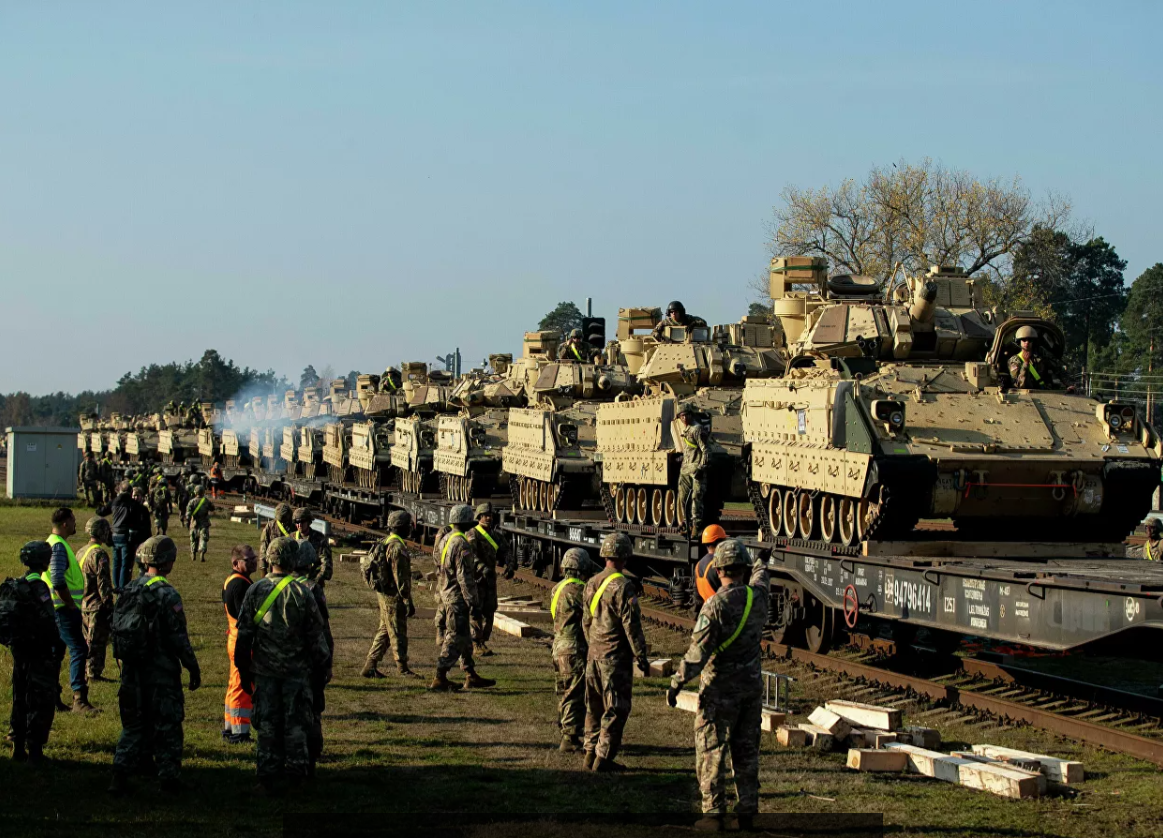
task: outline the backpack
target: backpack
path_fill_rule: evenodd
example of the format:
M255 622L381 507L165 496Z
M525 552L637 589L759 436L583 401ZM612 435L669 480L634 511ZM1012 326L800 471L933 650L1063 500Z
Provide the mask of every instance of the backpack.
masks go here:
M155 646L158 600L148 586L142 584L126 586L116 604L111 621L111 639L115 659L125 662L139 662L149 657Z
M386 553L381 544L376 544L368 554L360 558L361 570L365 584L374 591L379 591L381 586L379 581L386 569Z
M0 585L0 645L11 647L16 643L29 640L37 636L38 623L43 622L41 615L43 606L32 585L26 578L7 578Z

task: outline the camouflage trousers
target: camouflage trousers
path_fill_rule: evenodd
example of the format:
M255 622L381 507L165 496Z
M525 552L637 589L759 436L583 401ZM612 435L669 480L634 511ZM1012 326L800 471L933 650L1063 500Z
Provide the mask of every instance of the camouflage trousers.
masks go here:
M152 517L154 530L154 535L166 535L168 532L168 522L170 517L168 513L162 514L154 513Z
M291 679L255 674L254 679L252 725L257 734L256 755L258 779L276 781L286 777L307 777L310 760L309 737L314 724L314 714L311 688L308 678Z
M126 773L134 772L147 762L151 754L156 761L159 779L176 779L180 772L183 748L184 699L180 680L177 675L152 678L127 664L123 669L118 698L122 729L113 758L114 771Z
M10 719L11 737L14 743L30 745L43 745L47 740L53 722L59 689L58 676L59 668L53 651L47 647L39 652L13 648L12 691L12 703Z
M83 636L89 647L89 654L86 661L86 669L89 679L102 676L106 659L106 649L110 638L112 613L107 610L102 609L95 611L82 611Z
M85 496L87 505L94 507L101 505L102 501L102 486L97 480L87 480L83 482L83 489Z
M679 477L677 492L679 507L683 512L687 528L701 531L704 518L704 501L707 485L706 477L699 477L693 474L682 473Z
M481 603L481 618L472 618L472 638L474 643L481 644L487 643L491 637L495 613L497 609L497 600L496 577L487 580L478 582L478 592Z
M210 530L208 526L198 526L196 525L191 528L189 533L191 556L192 560L196 560L197 554L200 553L205 554L207 550L210 536Z
M586 708L584 749L602 759L615 760L619 751L625 726L631 711L633 675L633 665L631 661L591 660L586 663L585 684L585 700Z
M579 737L583 734L586 703L586 661L584 655L574 654L561 654L554 657L556 676L556 691L559 696L559 725L563 736Z
M407 603L400 597L377 592L380 620L367 660L368 664L377 664L384 658L389 646L398 666L406 666L408 662Z
M474 671L475 663L472 655L473 643L470 628L469 608L463 603L448 604L440 603L437 608L435 619L437 645L440 650L436 666L437 673L446 673L460 660L462 671L469 672Z
M760 692L717 690L711 688L700 691L699 706L695 721L696 771L700 787L703 813L726 812L728 783L732 772L738 801L737 811L741 813L758 813L760 735L761 731L761 696Z

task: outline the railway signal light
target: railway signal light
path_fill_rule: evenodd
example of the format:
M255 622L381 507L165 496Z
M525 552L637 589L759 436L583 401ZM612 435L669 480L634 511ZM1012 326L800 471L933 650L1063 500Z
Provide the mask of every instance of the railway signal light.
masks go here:
M604 351L606 343L605 328L605 317L586 317L582 319L582 331L584 341L596 352L600 353Z

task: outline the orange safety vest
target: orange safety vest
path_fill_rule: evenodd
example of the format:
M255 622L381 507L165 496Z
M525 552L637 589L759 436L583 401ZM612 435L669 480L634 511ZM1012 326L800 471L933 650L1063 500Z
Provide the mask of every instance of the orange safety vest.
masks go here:
M705 602L709 600L715 595L716 591L712 586L706 575L711 566L711 555L708 555L696 565L695 575L696 583L696 588L702 600Z
M228 623L227 642L227 653L229 661L229 672L224 709L224 730L235 735L249 734L251 726L250 722L253 709L252 698L241 687L241 675L234 663L235 650L237 639L237 622L225 608ZM248 579L245 575L235 571L224 581L224 590L235 578Z
M211 477L214 478L221 479L223 473L221 468L216 464L211 468Z

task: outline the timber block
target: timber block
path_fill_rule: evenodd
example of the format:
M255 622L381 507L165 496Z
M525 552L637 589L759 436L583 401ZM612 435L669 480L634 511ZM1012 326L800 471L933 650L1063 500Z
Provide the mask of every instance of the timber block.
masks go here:
M911 772L953 783L959 783L959 771L961 766L967 764L973 764L972 761L910 745L891 743L886 746L886 750L902 752L906 754L908 761L908 767Z
M798 725L799 729L805 733L807 741L806 744L823 752L827 752L833 750L836 744L836 737L827 730L810 723Z
M955 752L955 756L969 760L971 764L961 766L959 773L959 784L966 787L987 791L1000 796L1012 798L1036 798L1042 796L1048 787L1047 778L1037 771L1031 771L998 762L978 754Z
M871 731L872 736L871 747L879 749L885 748L887 744L897 742L899 734L890 732Z
M779 726L776 732L778 743L784 747L806 747L808 738L807 732L795 727L784 724Z
M672 659L667 658L665 659L654 659L649 661L648 673L644 675L639 671L636 665L633 668L635 677L668 677L674 674L674 663Z
M837 740L844 740L851 732L852 726L842 717L824 707L816 707L809 716L809 722L814 725L825 730Z
M851 749L865 749L875 747L872 743L874 736L873 732L863 730L856 728L852 728L846 738L844 743Z
M851 726L866 729L873 729L887 731L896 731L901 727L903 716L902 711L896 708L884 707L852 701L836 700L825 702L824 707L847 721Z
M885 750L852 748L848 751L847 760L847 767L855 770L869 772L905 772L908 768L908 756L902 752Z
M933 728L918 726L906 726L902 731L898 731L898 735L903 740L907 739L910 744L930 750L935 750L941 746L941 736L939 731ZM900 736L903 732L904 736Z
M359 562L360 560L368 555L367 551L353 551L355 552L344 553L340 553L338 558L340 562Z
M996 759L1012 759L1020 761L1035 761L1040 764L1042 772L1051 780L1068 785L1080 782L1086 778L1083 763L1050 756L997 746L982 744L972 746L972 753Z
M677 700L677 709L684 710L690 712L697 712L699 696L697 692L689 690L683 690L678 693Z
M761 729L766 732L775 732L782 727L786 719L786 713L781 712L764 708L761 712Z
M534 627L528 624L506 616L502 614L498 613L494 615L494 628L507 634L522 638L533 636L540 631Z

